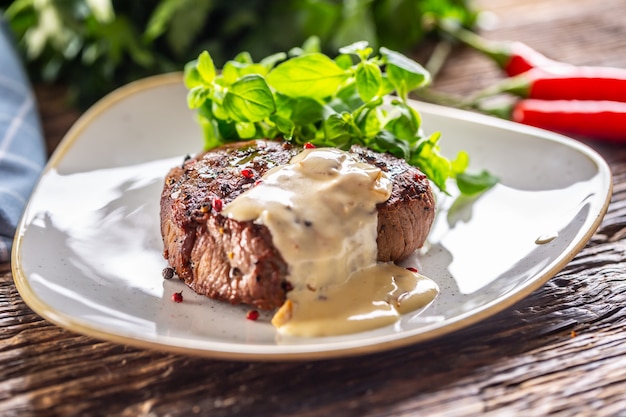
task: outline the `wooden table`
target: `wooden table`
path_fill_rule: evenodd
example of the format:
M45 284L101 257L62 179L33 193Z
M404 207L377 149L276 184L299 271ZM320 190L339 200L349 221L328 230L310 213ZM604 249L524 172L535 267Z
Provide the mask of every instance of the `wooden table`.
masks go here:
M314 362L260 363L218 361L143 350L105 342L69 332L44 321L26 306L15 289L8 264L0 268L0 415L70 415L173 416L200 415L223 416L395 416L418 415L459 416L490 415L626 416L626 239L626 147L589 143L607 159L614 175L614 195L606 217L588 244L560 273L522 302L482 322L458 332L422 344L369 356ZM622 0L482 0L481 8L492 11L499 19L499 25L484 35L494 39L522 40L554 58L576 64L626 66L626 3ZM437 78L436 88L463 95L502 77L490 62L473 51L457 48ZM47 142L52 149L79 114L65 106L61 89L47 88L38 90Z

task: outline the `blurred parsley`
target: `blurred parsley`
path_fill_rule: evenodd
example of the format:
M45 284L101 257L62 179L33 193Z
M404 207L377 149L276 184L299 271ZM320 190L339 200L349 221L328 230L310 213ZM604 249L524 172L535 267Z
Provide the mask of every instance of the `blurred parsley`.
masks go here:
M362 40L374 47L385 46L394 50L408 52L431 34L436 35L429 22L442 18L453 18L468 27L474 26L478 14L469 0L285 0L278 1L248 0L233 1L223 0L0 0L0 7L15 33L33 81L60 82L69 86L77 104L83 108L118 86L148 75L179 70L203 50L209 50L217 66L221 66L239 51L248 51L255 57L267 56L279 51L286 51L314 35L318 37L325 53L336 51L338 47Z

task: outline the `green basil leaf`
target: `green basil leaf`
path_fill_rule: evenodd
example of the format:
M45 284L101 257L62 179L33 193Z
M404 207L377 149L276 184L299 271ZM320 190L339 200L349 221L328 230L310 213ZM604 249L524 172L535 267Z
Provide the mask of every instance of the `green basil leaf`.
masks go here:
M257 132L256 127L254 123L246 122L236 122L235 126L238 136L243 139L250 139L255 138Z
M331 59L325 55L318 53L312 53L293 58L278 65L267 75L267 82L280 93L293 97L301 97L305 96L315 99L323 99L333 95L337 90L341 83L349 77L349 73L340 67Z
M374 137L372 141L368 142L368 145L378 152L388 152L395 156L407 160L410 156L410 150L407 143L399 139L391 132L387 130L380 130Z
M452 161L452 172L453 176L457 176L463 173L468 168L469 164L469 156L465 151L460 151L457 155L456 159Z
M291 48L288 52L288 56L295 57L311 53L317 53L321 52L321 42L318 36L313 35L306 39L301 47L297 47Z
M319 122L323 120L324 116L324 107L316 100L305 97L298 97L291 101L292 108L291 119L295 124L305 125Z
M270 116L275 110L275 105L272 93L263 77L256 74L251 74L243 77L231 85L224 98L223 107L231 118L238 122L255 122L260 121Z
M245 51L243 51L239 53L233 58L233 61L238 63L245 64L253 64L254 62L249 52Z
M421 119L418 113L409 105L403 102L395 101L392 104L394 109L398 112L398 116L391 120L385 127L387 129L391 131L399 138L406 141L413 146L421 137Z
M344 54L340 54L342 55L338 55L335 59L336 64L341 68L345 70L347 70L351 68L353 64L354 64L353 59L350 55Z
M378 108L382 105L384 101L380 96L376 98L364 103L360 106L353 110L352 111L353 116L356 124L359 126L361 125L369 112ZM382 116L382 112L379 114Z
M401 98L406 99L409 92L423 86L427 85L431 80L429 72L419 64L413 60L398 52L382 47L380 51L384 57L387 65L386 71L388 75L389 81L393 84Z
M446 183L447 179L451 177L451 162L446 158L440 154L440 149L438 143L440 137L440 133L436 132L422 142L419 147L410 158L409 163L417 167L440 189L445 192L447 188Z
M296 125L289 119L281 116L277 114L270 115L270 121L274 123L278 131L283 135L285 139L289 140L293 136L293 132Z
M382 82L382 77L380 69L377 65L369 62L362 62L357 65L356 72L356 84L359 96L365 103L378 95Z
M352 82L344 85L338 90L335 96L328 104L328 106L338 112L344 112L342 111L352 112L360 108L364 103L359 96L357 89L356 82Z
M276 66L276 64L286 59L287 58L287 54L280 52L281 53L276 53L266 57L260 61L260 63L267 71L268 72Z
M217 119L217 128L219 136L224 141L231 141L240 140L236 129L236 122L229 121L220 119Z
M381 89L379 93L381 97L384 96L391 94L395 90L395 86L393 84L389 79L388 75L385 73L383 73L382 76Z
M232 61L229 61L224 64L219 78L217 81L221 86L227 87L231 85L236 82L239 78L240 74L239 73L239 68L235 65L234 65Z
M229 116L227 112L222 104L216 100L212 100L211 107L212 116L216 117L216 118L224 120L229 118Z
M408 141L415 142L415 131L413 126L410 120L403 116L399 116L391 120L385 125L385 129L393 133L398 138L408 142Z
M300 144L304 144L307 142L311 142L318 146L327 146L331 147L335 145L331 142L325 142L323 128L318 129L315 125L306 125L298 126L296 125L294 129L293 140L296 143Z
M204 148L208 150L222 145L225 142L223 142L216 123L213 119L203 118L198 118L201 128L203 132L204 142Z
M325 109L321 103L308 97L291 97L280 94L275 95L276 105L276 113L285 118L290 120L297 125L306 125L320 122L324 119Z
M358 41L349 45L339 48L339 52L342 54L349 54L360 55L364 51L368 51L369 56L372 52L372 48L370 48L367 41Z
M211 91L203 86L198 86L189 90L187 94L187 104L190 109L196 109L202 106L209 96Z
M225 64L222 70L220 83L225 86L230 86L238 80L246 75L257 74L265 76L268 71L264 65L260 64L253 64L243 63L232 60Z
M197 68L197 61L195 60L187 63L184 68L184 83L187 89L191 89L195 87L204 85L202 78Z
M382 127L382 122L380 118L376 109L371 109L365 113L362 121L359 126L365 137L373 137L381 131Z
M466 195L474 195L485 191L489 189L499 182L499 179L488 172L488 171L484 170L477 174L461 173L456 176L457 184L458 187L461 192Z
M303 43L302 47L302 51L305 53L313 53L317 52L317 53L321 52L321 41L319 37L314 35L313 36L309 36Z
M216 71L214 63L212 58L207 51L203 51L199 56L197 62L197 69L200 76L203 81L207 84L209 84L213 82L216 76Z
M359 136L355 131L354 125L352 121L350 113L335 113L328 116L324 124L324 138L327 143L333 143L336 147L344 149L349 146L351 139Z
M277 92L274 96L276 110L276 114L278 114L282 117L286 118L290 118L293 111L293 104L295 100L294 98L278 93Z

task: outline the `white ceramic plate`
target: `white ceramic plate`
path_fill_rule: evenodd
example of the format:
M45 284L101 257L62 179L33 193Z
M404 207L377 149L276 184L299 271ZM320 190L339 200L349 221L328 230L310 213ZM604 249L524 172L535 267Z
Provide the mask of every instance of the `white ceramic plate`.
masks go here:
M353 335L312 339L279 337L269 323L269 312L256 322L245 319L246 307L231 306L192 294L179 280L163 280L161 272L165 266L159 229L159 201L162 182L168 170L202 148L201 134L192 114L186 107L184 88L178 74L150 78L127 86L109 95L84 115L68 133L50 161L29 202L16 235L13 257L13 271L17 287L27 304L41 316L72 331L125 344L219 358L254 360L315 359L359 354L404 346L454 331L485 318L517 302L561 270L587 242L605 214L611 194L612 178L605 161L585 145L555 134L466 112L416 103L428 131L441 130L443 153L453 156L459 148L468 151L472 159L471 169L487 169L501 178L501 183L473 202L449 197L440 199L438 216L426 249L408 262L439 283L442 293L430 307L420 313L406 315L394 325ZM184 303L172 303L171 294L183 289ZM541 236L555 238L543 243L536 243Z

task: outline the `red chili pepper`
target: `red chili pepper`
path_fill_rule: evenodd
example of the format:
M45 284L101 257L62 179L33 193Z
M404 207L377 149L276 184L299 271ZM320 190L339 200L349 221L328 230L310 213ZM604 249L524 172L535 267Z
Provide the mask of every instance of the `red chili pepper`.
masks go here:
M540 67L544 68L570 65L552 60L524 43L518 42L512 42L503 45L508 56L508 59L501 66L509 76L513 76L521 74L531 69Z
M626 69L605 67L576 67L572 66L546 69L540 68L535 68L515 77L507 79L503 82L487 89L480 93L479 97L489 96L501 93L510 93L525 98L532 98L546 100L602 100L626 102Z
M567 134L576 135L618 143L626 142L626 103L611 101L550 100L525 99L517 102L514 106L511 113L511 120L528 125Z
M490 58L510 76L515 76L523 73L533 68L542 67L565 66L570 66L568 64L557 61L551 59L529 46L521 42L509 41L494 41L486 39L471 31L464 29L456 23L445 22L441 22L440 25L444 31L465 44L482 53Z

